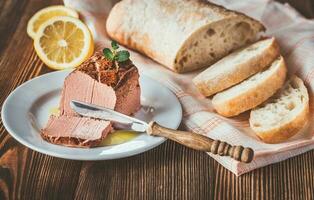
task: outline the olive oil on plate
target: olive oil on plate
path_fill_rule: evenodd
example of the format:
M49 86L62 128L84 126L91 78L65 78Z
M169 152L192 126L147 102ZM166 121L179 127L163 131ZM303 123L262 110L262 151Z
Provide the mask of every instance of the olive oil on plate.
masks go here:
M139 135L139 133L135 131L125 130L117 130L112 133L108 134L106 138L101 142L100 146L105 146L116 145L124 143L129 141L133 139Z
M58 116L60 112L59 107L55 106L57 107L51 107L49 110L49 115L51 115Z

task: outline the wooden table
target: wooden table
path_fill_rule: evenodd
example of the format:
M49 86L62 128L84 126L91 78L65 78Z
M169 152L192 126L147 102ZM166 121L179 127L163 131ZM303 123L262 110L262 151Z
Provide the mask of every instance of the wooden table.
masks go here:
M244 199L314 199L314 151L253 171L238 178L204 153L191 150L169 141L152 150L142 154L128 158L110 161L88 162L73 161L51 157L33 151L21 145L11 137L0 122L0 199L120 199L227 199L231 198ZM34 52L32 41L26 34L26 24L31 15L43 7L61 2L57 0L0 0L0 101L1 105L10 92L19 85L34 77L49 71L38 58ZM292 0L300 10L309 17L313 17L313 4L310 0L306 1Z

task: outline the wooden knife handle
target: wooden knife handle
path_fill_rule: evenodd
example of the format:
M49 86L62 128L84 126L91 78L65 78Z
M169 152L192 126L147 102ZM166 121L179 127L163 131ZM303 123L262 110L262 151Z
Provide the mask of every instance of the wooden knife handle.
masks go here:
M250 148L245 148L242 146L233 146L225 142L222 142L218 140L214 140L203 135L197 134L192 132L182 131L175 130L167 128L161 126L155 122L150 122L147 132L150 135L157 136L161 136L169 139L179 143L190 148L201 151L210 152L214 154L217 154L221 156L229 156L238 161L247 163L251 162L254 156L254 151Z

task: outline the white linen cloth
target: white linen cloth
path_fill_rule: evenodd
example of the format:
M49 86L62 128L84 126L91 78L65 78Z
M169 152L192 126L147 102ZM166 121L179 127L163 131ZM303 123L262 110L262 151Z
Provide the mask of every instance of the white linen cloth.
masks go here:
M210 101L198 93L191 81L198 72L183 74L177 74L137 52L131 51L131 58L141 73L159 81L173 91L179 99L182 105L184 113L182 124L188 129L207 136L236 145L241 145L254 148L255 154L254 160L250 164L241 163L227 157L220 157L215 155L209 154L222 165L237 175L240 175L260 167L275 163L308 151L314 148L313 107L314 75L314 21L306 19L287 4L283 4L270 0L213 0L212 2L222 5L230 9L239 11L261 21L267 28L266 36L275 36L279 43L281 48L281 52L285 59L289 69L289 75L296 74L303 79L310 93L310 97L311 117L309 125L299 134L283 143L277 144L266 144L259 140L249 128L248 119L248 114L241 115L237 117L229 119L220 116L213 111ZM105 26L106 18L115 2L114 0L64 0L65 5L73 8L79 11L83 19L93 33L96 44L99 49L110 45L110 39L106 36Z

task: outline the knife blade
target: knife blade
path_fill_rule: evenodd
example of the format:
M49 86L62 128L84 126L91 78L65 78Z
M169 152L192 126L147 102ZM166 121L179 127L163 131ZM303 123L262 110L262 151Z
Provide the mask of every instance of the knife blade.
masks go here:
M149 125L144 121L125 115L121 113L108 108L102 107L95 105L79 101L73 100L70 103L71 108L77 113L82 116L111 121L115 123L119 123L135 131L141 132L145 132L147 129Z

